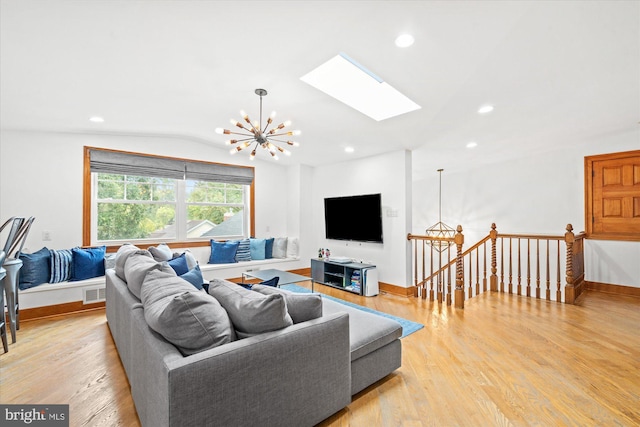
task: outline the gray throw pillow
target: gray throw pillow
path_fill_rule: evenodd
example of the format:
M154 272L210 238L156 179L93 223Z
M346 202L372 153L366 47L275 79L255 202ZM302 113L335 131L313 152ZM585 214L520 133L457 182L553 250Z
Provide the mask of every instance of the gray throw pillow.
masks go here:
M293 324L291 317L288 313L285 299L283 295L265 295L251 291L234 283L220 279L213 279L209 285L209 294L219 301L222 306L227 312L239 338L242 338L270 331L281 329Z
M162 243L155 246L157 247L152 246L148 248L149 251L153 257L157 261L170 261L173 257L173 253L167 244Z
M141 288L146 275L153 270L160 270L167 273L171 273L175 276L176 275L172 268L167 264L158 262L153 259L148 251L140 250L129 255L126 261L124 271L125 280L130 291L134 295L139 299L141 299Z
M179 277L156 270L152 270L146 276L142 285L141 293L145 319L150 327L179 349L183 355L190 355L234 341L236 337L228 315L217 300L203 292L195 289L192 285Z
M129 244L125 244L120 247L116 253L115 264L115 272L118 277L122 280L126 281L124 273L125 264L128 257L135 252L139 250L137 246Z
M286 258L287 254L287 239L286 237L284 238L276 238L274 239L273 250L272 254L273 258Z
M322 298L320 294L308 294L296 293L275 287L256 284L252 286L252 290L260 293L264 295L283 294L287 305L287 310L292 319L294 324L310 320L321 317L323 313L322 308Z

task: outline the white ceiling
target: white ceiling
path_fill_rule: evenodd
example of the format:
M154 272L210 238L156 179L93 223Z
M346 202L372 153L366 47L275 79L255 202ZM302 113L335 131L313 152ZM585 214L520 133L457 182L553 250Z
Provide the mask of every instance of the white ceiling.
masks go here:
M276 109L279 119L290 119L302 132L292 156L280 162L316 165L402 149L418 150L438 156L470 156L465 144L474 139L478 144L472 154L479 159L497 158L511 152L539 151L637 130L640 117L640 1L231 1L0 0L0 124L3 129L180 136L221 148L226 138L213 132L216 127L229 127L229 118L239 119L240 108L257 118L259 101L255 88L266 88L269 93L264 99L265 115ZM302 82L300 77L342 51L422 106L420 110L377 122ZM415 45L404 49L396 48L394 38L405 31L415 36ZM496 105L493 114L479 116L476 110L485 103ZM106 118L103 124L90 123L88 118L97 115ZM344 153L346 145L356 148L353 154Z

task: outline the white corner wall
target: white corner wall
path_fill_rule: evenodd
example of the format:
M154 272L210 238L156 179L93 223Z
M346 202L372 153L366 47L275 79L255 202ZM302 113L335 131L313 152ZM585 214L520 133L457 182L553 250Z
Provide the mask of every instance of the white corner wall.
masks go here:
M411 225L411 153L407 151L397 151L377 156L351 161L316 167L313 171L312 199L310 200L314 240L316 244L312 249L311 257L317 257L318 248L330 248L332 256L344 256L377 265L379 281L404 288L410 286L409 243L406 237ZM383 233L383 244L329 240L325 239L324 216L324 198L367 194L382 193Z

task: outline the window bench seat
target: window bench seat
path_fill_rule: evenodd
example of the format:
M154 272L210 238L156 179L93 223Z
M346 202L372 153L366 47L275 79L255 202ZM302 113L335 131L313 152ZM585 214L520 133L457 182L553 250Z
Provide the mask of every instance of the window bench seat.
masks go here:
M57 283L45 283L29 289L19 291L19 298L20 310L27 310L41 307L74 303L78 306L105 301L105 276L77 281L68 281ZM297 258L276 258L224 264L212 264L200 263L200 268L205 281L209 281L214 278L227 279L233 279L241 277L243 272L254 270L274 268L284 270L289 270L309 267ZM77 308L71 311L77 311L82 308ZM31 316L25 316L21 319L26 319Z

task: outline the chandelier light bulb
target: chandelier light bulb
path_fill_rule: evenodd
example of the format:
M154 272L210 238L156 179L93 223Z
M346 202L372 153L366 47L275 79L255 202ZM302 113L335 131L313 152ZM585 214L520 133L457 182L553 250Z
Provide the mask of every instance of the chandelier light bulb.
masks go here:
M240 123L239 122L233 119L231 119L230 122L232 125L236 126Z
M288 127L291 126L292 122L290 121L286 121L283 123L284 127Z
M255 157L256 153L256 149L254 148L251 153L249 158L250 158L251 161L253 161Z
M224 133L224 129L222 128L216 128L215 131L217 134L222 134Z
M229 152L232 155L236 154L239 150L238 151L237 147L232 148Z
M244 110L240 110L240 116L244 119L246 120L248 117L248 116Z

